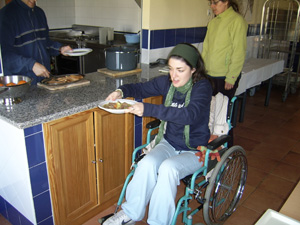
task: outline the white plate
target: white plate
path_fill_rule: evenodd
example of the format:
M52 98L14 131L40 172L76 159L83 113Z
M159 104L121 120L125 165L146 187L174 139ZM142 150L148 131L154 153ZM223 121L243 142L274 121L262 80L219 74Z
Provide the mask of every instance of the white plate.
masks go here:
M299 225L300 223L300 222L283 214L277 212L271 209L268 209L258 221L256 224L257 225Z
M98 107L104 110L114 114L121 114L125 113L125 109L108 109L103 107L104 104L105 106L105 104L113 102L114 103L119 101L119 102L123 103L125 102L131 105L133 105L138 102L133 100L123 99L119 99L115 101L104 101L99 104Z
M76 48L78 49L74 49L70 51L66 51L65 53L70 56L82 56L87 54L93 51L92 49L88 48Z

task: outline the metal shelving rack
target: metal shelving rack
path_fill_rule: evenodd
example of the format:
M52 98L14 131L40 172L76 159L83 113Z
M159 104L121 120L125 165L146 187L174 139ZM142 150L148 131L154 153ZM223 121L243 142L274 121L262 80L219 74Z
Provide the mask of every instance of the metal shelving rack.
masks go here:
M298 79L300 64L300 59L297 67L297 58L300 58L299 34L300 24L299 18L300 12L300 4L298 0L266 0L263 6L262 13L260 32L258 55L258 58L262 58L283 59L285 66L284 72L275 76L272 82L279 84L283 84L285 87L281 100L285 101L289 93L295 93L298 85Z

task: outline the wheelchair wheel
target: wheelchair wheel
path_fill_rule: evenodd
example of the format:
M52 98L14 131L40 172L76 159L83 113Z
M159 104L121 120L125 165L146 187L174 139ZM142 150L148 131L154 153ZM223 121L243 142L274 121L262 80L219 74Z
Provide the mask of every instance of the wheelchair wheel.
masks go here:
M223 224L226 220L236 209L238 203L242 196L247 176L247 161L244 149L239 146L233 146L224 153L221 158L221 162L218 162L209 180L209 184L207 187L205 194L205 198L206 200L203 206L203 214L206 224L210 225Z

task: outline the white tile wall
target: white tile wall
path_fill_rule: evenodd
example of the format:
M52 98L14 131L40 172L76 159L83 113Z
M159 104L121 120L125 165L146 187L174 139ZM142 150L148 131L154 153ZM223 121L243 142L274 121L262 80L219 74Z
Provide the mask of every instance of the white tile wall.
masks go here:
M115 31L137 32L137 31L141 30L141 10L134 0L43 0L36 3L45 11L48 21L49 29L58 28L71 27L72 24L79 24L96 26L113 27Z
M0 152L0 195L13 206L28 219L34 224L36 224L35 212L34 208L33 199L31 188L29 171L25 144L24 131L15 127L12 125L2 120L0 120L1 131L6 131L0 133L0 141L1 145Z

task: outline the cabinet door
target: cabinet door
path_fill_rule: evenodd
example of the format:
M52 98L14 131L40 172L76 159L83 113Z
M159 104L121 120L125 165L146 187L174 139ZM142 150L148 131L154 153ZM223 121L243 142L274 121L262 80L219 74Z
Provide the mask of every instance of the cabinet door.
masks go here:
M55 224L59 224L63 225L70 224L82 224L80 216L97 206L98 202L97 196L96 175L96 164L92 162L95 160L94 136L93 121L93 111L87 111L44 124L46 150L49 176L52 202L54 212Z
M146 124L156 119L157 118L149 117L143 117L143 121L142 124L143 122L142 126L143 124L142 131L142 142L143 144L146 143L148 129L146 128ZM144 99L143 98L143 102L147 103L156 104L162 104L162 96L157 96L155 97L151 97ZM152 135L157 134L158 130L156 130L152 132Z
M100 205L110 200L115 203L119 196L124 182L130 170L131 162L131 156L133 149L134 121L134 116L131 114L112 114L98 108L95 112L95 136L97 165L99 192L99 197Z

